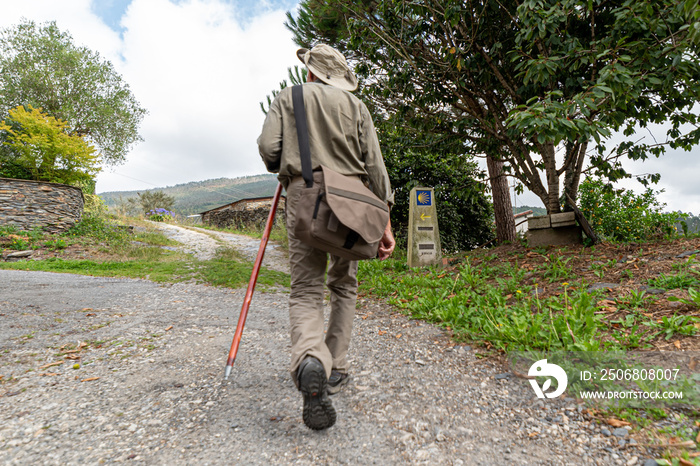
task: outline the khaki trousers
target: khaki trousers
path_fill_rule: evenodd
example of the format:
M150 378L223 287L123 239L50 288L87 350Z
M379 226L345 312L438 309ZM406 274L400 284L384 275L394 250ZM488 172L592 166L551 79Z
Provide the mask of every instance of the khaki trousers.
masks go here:
M296 371L305 357L312 356L320 360L329 378L332 368L344 372L348 370L347 355L351 336L357 296L357 272L358 262L334 256L303 243L294 236L296 206L305 183L300 177L292 180L287 187L286 213L289 244L291 283L291 291L289 299L289 311L292 349L290 370L292 378L297 386ZM330 293L330 312L327 331L324 336L324 278Z

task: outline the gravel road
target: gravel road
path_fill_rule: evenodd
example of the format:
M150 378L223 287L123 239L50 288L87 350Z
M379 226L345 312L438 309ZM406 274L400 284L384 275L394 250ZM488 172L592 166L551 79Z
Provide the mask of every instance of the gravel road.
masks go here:
M19 271L0 271L0 464L92 464L111 463L188 465L193 464L449 464L513 465L644 464L649 454L629 444L634 442L626 432L615 432L591 421L573 399L538 401L527 381L509 374L495 362L479 360L470 346L455 346L440 328L394 313L388 305L364 299L359 303L351 352L352 382L332 399L338 413L338 424L323 432L309 431L301 420L302 400L288 376L288 346L287 289L257 293L254 297L239 354L230 380L223 381L223 369L245 290L232 290L185 283L163 286L144 280L119 279ZM190 230L199 243L217 247L225 238ZM257 250L258 240L239 240L242 248ZM270 261L285 266L280 252L267 253ZM207 247L197 247L187 240L192 253L203 254ZM176 229L172 235L191 236Z

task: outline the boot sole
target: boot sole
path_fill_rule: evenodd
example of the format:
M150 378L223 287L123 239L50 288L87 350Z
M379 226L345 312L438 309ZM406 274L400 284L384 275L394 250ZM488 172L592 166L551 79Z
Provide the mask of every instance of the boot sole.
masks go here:
M299 381L300 390L304 399L303 416L303 420L306 426L313 430L322 430L330 427L334 425L336 421L336 413L328 396L327 391L327 384L325 371L319 363L311 363L304 368Z

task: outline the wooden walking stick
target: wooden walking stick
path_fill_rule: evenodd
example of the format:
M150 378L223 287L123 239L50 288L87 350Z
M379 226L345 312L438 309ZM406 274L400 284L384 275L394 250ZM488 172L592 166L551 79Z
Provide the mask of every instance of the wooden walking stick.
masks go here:
M252 271L251 276L243 303L240 314L237 327L234 335L225 370L225 379L229 379L237 353L251 301L256 284L271 230L274 223L274 219L282 190L282 185L278 184L277 188L274 195L271 208L256 259Z

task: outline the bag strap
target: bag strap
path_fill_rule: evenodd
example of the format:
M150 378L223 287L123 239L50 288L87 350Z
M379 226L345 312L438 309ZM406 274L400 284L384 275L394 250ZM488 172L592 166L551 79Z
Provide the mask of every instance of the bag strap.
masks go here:
M303 98L303 89L302 85L296 85L292 87L292 96L294 112L296 123L297 134L299 145L302 172L302 176L306 183L307 188L313 187L313 176L311 163L308 128L304 103Z

